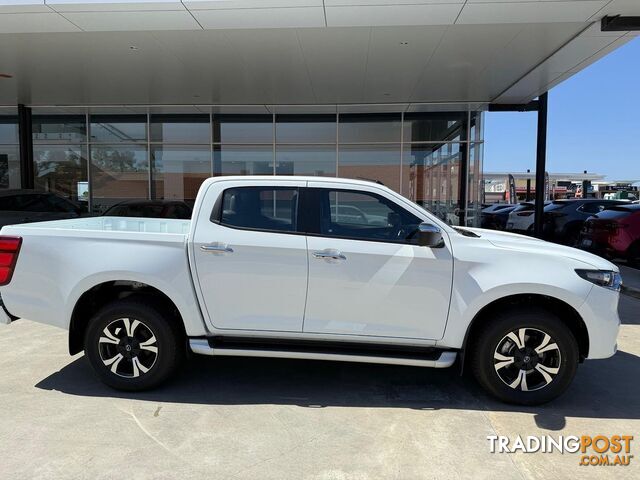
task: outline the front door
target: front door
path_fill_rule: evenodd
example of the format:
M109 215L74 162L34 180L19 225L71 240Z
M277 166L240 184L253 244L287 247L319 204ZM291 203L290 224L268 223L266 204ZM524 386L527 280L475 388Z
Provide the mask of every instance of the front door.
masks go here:
M217 182L214 187L220 191L211 193L217 200L210 217L208 212L200 216L194 236L193 256L202 299L211 324L220 329L301 332L306 294L308 266L305 235L298 234L297 217L299 189L305 182L282 182L287 186L256 186L254 181L249 187L242 181Z
M440 339L444 332L451 292L453 269L453 261L447 237L443 248L431 248L416 246L414 236L418 225L426 220L396 203L388 193L373 186L367 191L345 189L343 184L333 184L337 188L327 188L327 184L310 182L308 194L313 200L319 220L311 223L311 231L308 240L309 283L303 332L426 339Z

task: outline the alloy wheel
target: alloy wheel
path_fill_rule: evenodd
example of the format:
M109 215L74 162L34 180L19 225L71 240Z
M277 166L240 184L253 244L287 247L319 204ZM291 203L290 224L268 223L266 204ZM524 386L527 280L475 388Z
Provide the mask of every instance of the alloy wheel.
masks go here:
M106 325L99 339L99 354L104 365L109 368L111 372L121 377L130 378L135 378L147 373L155 364L158 356L158 348L156 336L149 326L137 319L129 318L119 318Z
M523 327L510 332L499 341L494 353L494 368L499 378L512 389L523 391L533 391L541 389L549 385L560 371L561 361L561 352L555 340L548 334L539 329Z

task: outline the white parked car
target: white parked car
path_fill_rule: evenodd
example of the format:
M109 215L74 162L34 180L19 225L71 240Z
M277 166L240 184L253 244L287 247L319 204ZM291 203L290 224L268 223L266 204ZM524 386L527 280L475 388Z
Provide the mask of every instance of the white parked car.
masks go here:
M524 202L517 205L509 214L506 225L506 230L518 233L533 233L535 214L535 202ZM552 202L546 201L545 200L544 204L545 206Z
M223 177L207 179L200 189L191 220L108 217L74 219L4 227L0 233L0 292L3 304L0 313L5 322L24 318L68 329L70 354L84 351L100 379L116 389L141 390L157 386L177 370L187 350L206 355L304 358L449 368L457 359L468 366L488 392L509 403L538 404L558 396L569 386L582 359L608 358L616 352L620 276L617 266L589 253L513 234L467 228L453 228L386 187L365 181L310 177Z

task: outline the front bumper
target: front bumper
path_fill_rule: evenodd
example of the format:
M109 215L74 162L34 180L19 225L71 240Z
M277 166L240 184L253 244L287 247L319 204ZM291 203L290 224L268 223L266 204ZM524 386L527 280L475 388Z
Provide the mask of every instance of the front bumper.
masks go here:
M617 340L620 324L620 320L618 314L618 304L620 293L612 290L597 286L594 286L587 297L584 303L578 310L578 312L584 321L589 335L589 348L588 359L599 359L608 358L614 355L617 350Z

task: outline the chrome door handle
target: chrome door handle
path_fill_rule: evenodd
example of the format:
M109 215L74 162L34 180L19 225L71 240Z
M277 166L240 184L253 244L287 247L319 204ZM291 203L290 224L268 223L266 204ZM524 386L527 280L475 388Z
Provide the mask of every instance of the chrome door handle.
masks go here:
M200 247L202 251L213 253L233 253L234 250L226 244L222 243L210 243L212 244L202 245Z
M314 257L320 259L328 259L339 260L346 261L346 256L342 254L339 250L333 249L324 249L326 250L312 252Z

